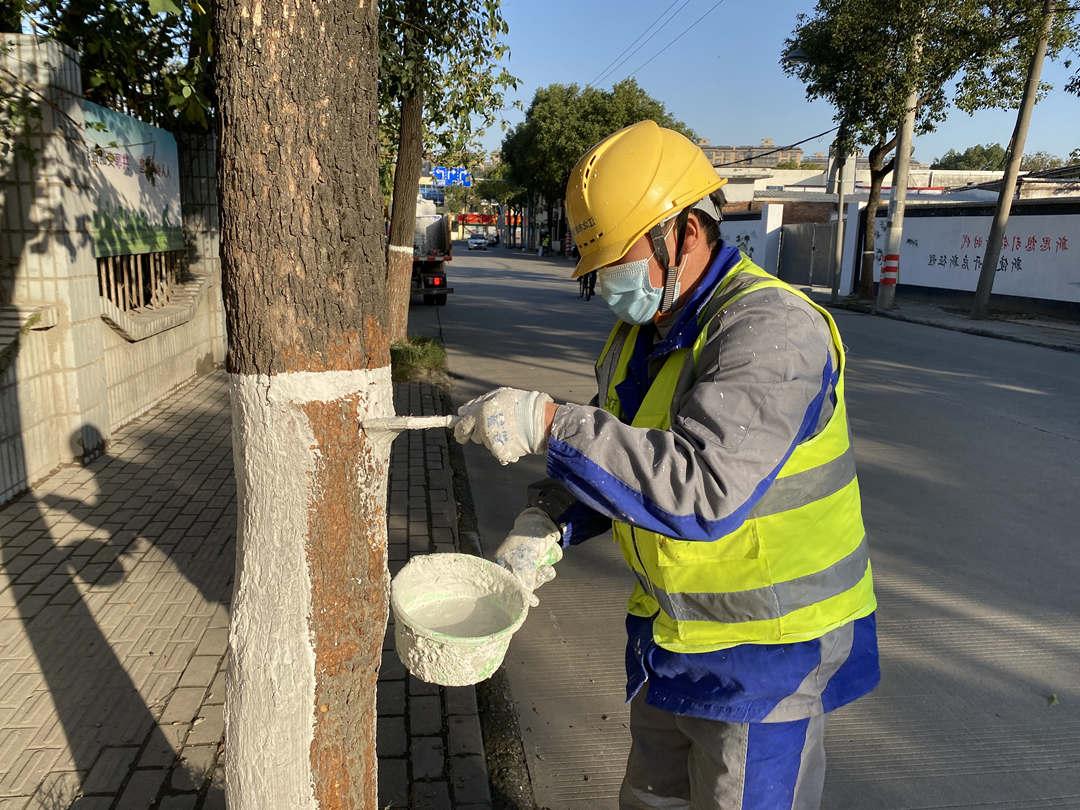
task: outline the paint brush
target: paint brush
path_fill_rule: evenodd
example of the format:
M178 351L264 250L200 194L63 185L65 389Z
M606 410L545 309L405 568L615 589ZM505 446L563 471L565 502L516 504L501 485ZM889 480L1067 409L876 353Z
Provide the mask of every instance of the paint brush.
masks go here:
M360 426L371 438L375 445L388 452L392 441L402 432L408 430L418 430L437 428L452 428L460 417L453 415L442 415L438 416L406 416L378 417L361 420Z
M361 426L365 432L388 432L396 435L406 430L441 428L452 428L458 420L459 416L451 415L442 415L438 416L400 416L365 419L361 421Z

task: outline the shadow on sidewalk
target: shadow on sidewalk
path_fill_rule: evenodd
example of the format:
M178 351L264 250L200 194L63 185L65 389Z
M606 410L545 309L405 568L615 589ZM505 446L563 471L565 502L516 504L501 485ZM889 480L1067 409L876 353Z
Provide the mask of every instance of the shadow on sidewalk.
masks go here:
M156 662L173 655L181 669L196 645L171 644L173 631L160 616L171 606L155 600L133 581L124 558L157 550L197 589L202 599L217 605L228 602L233 559L222 552L231 547L230 537L215 532L205 539L205 549L218 541L215 555L185 547L185 537L172 540L150 501L136 514L131 491L150 490L163 505L183 494L168 485L166 453L157 452L147 462L127 461L104 454L86 464L99 491L95 501L50 493L18 499L9 509L25 506L21 515L7 525L16 527L16 536L5 536L0 551L0 565L11 580L17 613L48 692L35 699L31 712L47 716L50 701L58 718L54 724L24 731L22 748L31 758L66 743L73 764L56 769L77 771L63 779L44 778L30 806L44 809L69 807L77 795L123 795L131 806L157 807L157 799L178 786L197 791L205 807L225 806L223 785L209 782L213 765L198 773L176 759L181 742L174 730L157 723L180 675L155 674ZM52 529L61 521L75 521L91 529L86 537L65 543ZM111 640L98 621L111 609L122 616L110 628ZM99 434L94 426L85 426L72 439ZM33 690L36 678L31 672L19 682ZM142 675L142 692L131 673ZM145 434L146 444L154 445L154 434ZM23 784L25 793L34 791L34 784ZM143 694L158 698L149 706Z

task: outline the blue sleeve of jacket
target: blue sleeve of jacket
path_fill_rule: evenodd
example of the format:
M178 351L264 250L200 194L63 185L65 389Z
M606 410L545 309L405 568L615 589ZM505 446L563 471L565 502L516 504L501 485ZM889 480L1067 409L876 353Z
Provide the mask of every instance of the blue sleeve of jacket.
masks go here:
M565 547L578 544L607 531L611 528L611 519L580 502L570 493L564 484L551 478L547 478L530 485L528 489L528 503L530 507L541 508L562 531L561 544Z
M584 542L611 529L611 518L580 502L576 502L564 512L556 522L563 530L561 542L564 548Z

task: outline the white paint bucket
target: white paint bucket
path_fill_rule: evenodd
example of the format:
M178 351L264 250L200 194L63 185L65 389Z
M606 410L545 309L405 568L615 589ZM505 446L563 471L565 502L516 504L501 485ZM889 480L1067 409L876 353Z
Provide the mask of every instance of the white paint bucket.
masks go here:
M502 662L512 636L525 620L528 610L527 596L517 578L507 570L493 562L472 555L440 553L414 557L392 580L391 605L395 621L395 647L400 660L413 675L420 680L445 686L471 685L491 676Z

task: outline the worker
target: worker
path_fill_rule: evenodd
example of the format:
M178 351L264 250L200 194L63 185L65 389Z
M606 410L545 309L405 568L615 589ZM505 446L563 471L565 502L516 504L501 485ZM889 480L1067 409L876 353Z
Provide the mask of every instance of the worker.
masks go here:
M699 148L681 134L644 121L614 133L584 154L570 175L565 206L581 255L574 276L598 271L597 291L619 319L595 363L599 392L593 405L557 404L544 392L500 388L462 406L455 438L484 444L503 465L530 453L545 454L550 480L532 488L532 497L495 556L532 589L550 580L562 551L610 528L637 582L628 605L626 665L632 745L620 794L621 808L819 808L825 774L824 715L871 691L879 681L873 586L846 409L844 347L832 315L719 238L724 183Z

